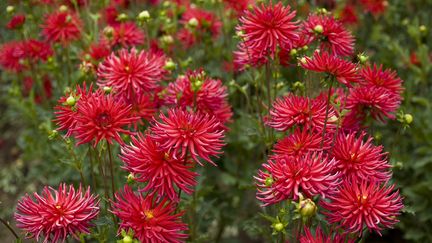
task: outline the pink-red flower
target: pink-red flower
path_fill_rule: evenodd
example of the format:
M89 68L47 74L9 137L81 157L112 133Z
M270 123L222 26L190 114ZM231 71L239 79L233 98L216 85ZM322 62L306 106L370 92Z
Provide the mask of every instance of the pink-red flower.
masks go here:
M92 93L84 102L77 102L77 109L76 124L73 130L75 136L78 140L77 145L93 142L94 147L102 140L105 140L111 144L113 139L119 143L123 144L122 138L120 137L120 133L133 135L133 132L123 128L135 122L138 118L130 116L131 106L126 104L120 99L116 99L111 95L105 95L101 92Z
M369 87L381 87L393 94L399 99L401 99L401 95L403 91L402 83L403 81L398 77L396 72L390 69L383 69L382 65L378 66L375 63L373 66L369 66L365 67L360 70L360 74L362 79L360 83L362 86Z
M290 199L296 200L301 192L303 196L311 197L316 195L320 195L325 198L329 192L334 190L339 183L339 172L334 172L334 168L335 160L327 158L322 152L312 152L302 156L292 157L294 156L276 156L273 160L269 160L267 164L263 164L263 169L259 171L256 177L258 190L257 194L257 198L264 203L263 206L277 203L283 200Z
M45 61L49 58L47 57L53 56L54 53L52 47L51 49L51 45L45 42L40 41L33 39L31 39L24 42L23 45L26 52L26 56L30 58L30 59L37 60Z
M199 158L203 159L214 165L209 156L217 156L222 153L221 149L223 145L224 132L219 121L213 116L206 114L189 112L179 108L168 110L168 117L162 113L159 115L160 121L155 121L151 128L152 136L159 144L160 148L165 150L175 159L180 158L184 159L187 154L193 158L197 163L201 164Z
M327 139L327 136L324 140L323 146L321 146L322 138L322 134L317 132L306 130L308 129L300 129L298 128L292 133L286 137L278 141L274 146L274 150L275 156L283 156L287 155L297 157L295 156L300 156L312 151L320 151L328 149L330 146L331 139Z
M17 227L23 229L27 234L28 238L36 238L37 241L44 238L44 242L64 242L68 236L72 236L79 240L79 234L90 234L89 228L92 226L91 221L97 217L99 210L97 196L90 194L90 187L83 193L81 185L77 191L72 185L60 184L58 190L49 187L45 187L41 195L34 193L33 197L26 195L18 202L17 209L15 213L15 219L17 222Z
M183 213L175 213L176 207L177 205L165 199L159 202L154 202L152 196L145 196L140 193L135 194L129 186L125 186L123 190L115 194L116 201L112 203L112 212L121 220L119 231L123 228L126 232L131 229L134 233L134 237L143 243L166 242L170 242L177 243L182 242L187 238L187 234L181 232L188 229L187 225L181 222L181 217Z
M335 77L337 81L351 88L351 83L356 83L360 81L360 77L357 71L357 67L355 64L328 53L329 52L321 51L322 52L315 51L312 58L306 57L302 58L300 62L301 66L306 69L317 72L322 72L326 73Z
M81 31L82 23L80 19L73 13L69 12L54 12L47 16L45 22L42 26L42 33L48 41L53 42L59 42L63 44L67 44L72 41L79 39L81 35Z
M326 235L323 231L319 225L316 229L314 235L312 232L310 228L306 227L304 229L304 233L305 234L300 237L300 243L352 243L356 242L352 239L349 239L348 236L343 236L337 233L334 233L330 232L330 233Z
M122 93L129 98L133 97L137 93L151 91L157 88L159 83L164 77L166 73L164 67L166 59L164 55L158 52L157 53L144 51L137 51L134 47L130 52L126 49L120 50L117 55L113 53L105 59L105 61L99 64L97 72L98 78L98 85L102 87L111 87L118 92Z
M193 192L193 188L196 184L195 177L198 175L192 171L191 161L183 159L175 159L159 148L159 144L154 141L150 136L139 134L138 137L132 137L132 141L130 145L122 146L121 153L121 158L125 164L124 168L131 173L133 173L137 181L147 183L145 187L142 190L150 193L150 195L156 195L158 199L166 196L173 201L177 201L179 200L176 188L189 194Z
M237 28L237 30L243 32L245 46L249 49L257 51L262 56L271 55L273 56L276 52L278 47L282 49L291 49L295 41L297 41L299 37L296 31L298 27L293 20L295 16L296 12L291 10L289 6L283 6L281 2L274 5L271 3L267 5L256 6L251 10L246 10L243 16L239 18L240 24Z
M223 1L226 5L228 7L236 11L237 15L239 15L243 14L244 10L247 10L248 7L253 5L254 3L255 5L255 0L223 0Z
M307 36L312 40L316 40L320 41L320 48L324 51L329 51L332 55L348 56L354 53L354 38L350 32L346 30L342 23L334 19L333 16L327 15L316 15L314 14L309 16L307 20L303 24L302 29L302 33Z
M284 97L276 99L270 112L270 116L266 123L269 126L279 131L285 131L295 126L300 126L317 131L321 131L324 129L324 125L327 117L326 129L330 130L335 128L335 123L331 118L335 116L335 110L330 106L326 117L326 109L327 105L325 100L321 99L309 99L308 97L296 96L291 93Z
M388 6L388 1L386 0L360 0L360 3L364 8L366 12L369 12L376 16L381 14L385 12Z
M372 141L373 141L372 137L368 137L366 141L364 141L366 134L361 132L358 136L355 132L346 134L340 133L335 142L332 153L336 160L336 169L340 171L343 177L350 179L354 182L363 180L368 181L387 181L391 176L390 170L390 165L387 161L387 153L383 153L383 147L373 145Z
M322 201L322 207L326 210L325 214L329 223L337 225L348 233L356 233L361 237L364 227L381 235L380 231L384 228L391 228L394 224L398 222L397 217L403 207L402 200L398 191L393 192L394 185L389 186L374 182L351 182L345 179L336 192L328 197L330 201Z
M184 13L182 15L181 21L179 22L186 26L191 19L196 19L198 24L195 28L200 32L205 33L210 33L213 37L217 37L220 33L221 27L222 27L222 23L212 12L208 11L195 7L188 7Z
M126 22L116 25L112 26L113 28L113 36L110 38L103 36L101 40L102 43L107 44L111 46L119 46L124 48L133 47L144 44L146 38L143 32L138 27L134 22Z
M25 15L14 15L11 20L7 23L6 28L11 29L17 29L21 27L25 22L26 18Z
M10 71L17 72L21 71L27 67L23 63L26 57L26 54L24 46L22 42L18 42L12 41L13 42L8 42L2 45L0 49L0 65L5 69Z

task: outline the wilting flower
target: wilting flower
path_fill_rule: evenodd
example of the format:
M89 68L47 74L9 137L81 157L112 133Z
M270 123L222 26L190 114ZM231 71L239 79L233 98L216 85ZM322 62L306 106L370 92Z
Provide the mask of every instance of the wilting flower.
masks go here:
M143 51L137 51L134 47L130 52L126 49L119 50L118 55L113 53L105 59L105 61L99 64L97 72L98 78L98 85L102 87L111 87L117 91L123 93L126 97L131 98L137 93L151 91L157 88L158 83L163 79L166 72L164 68L166 59L164 55L158 52L158 53Z
M370 66L365 67L360 70L360 73L362 80L360 83L362 86L369 87L381 87L393 94L394 94L396 98L401 99L401 95L403 91L402 83L403 81L398 77L396 72L390 69L384 69L383 71L382 65L378 66L375 63L372 67Z
M145 196L140 193L135 194L129 186L125 186L123 190L115 194L116 201L112 203L112 211L121 221L119 231L123 228L126 232L131 229L134 233L134 237L143 243L164 242L182 242L187 238L187 234L181 232L188 229L187 225L181 222L181 217L183 213L175 213L176 205L165 198L161 202L155 203L152 196Z
M390 166L386 157L387 153L383 153L383 146L376 146L372 144L373 139L370 137L364 142L365 133L361 133L357 136L355 132L347 134L340 133L335 142L332 153L336 160L336 169L340 171L343 177L350 179L355 182L356 181L364 180L371 181L386 181L390 178L391 174L389 170Z
M300 156L312 151L320 151L325 150L329 148L331 139L324 138L323 146L321 146L322 140L322 134L317 132L311 131L304 129L297 128L295 131L286 137L280 140L275 144L274 149L275 156L283 156L287 155L297 157L295 156Z
M225 120L220 120L222 124L229 120L232 114L230 107L227 100L228 95L227 88L223 85L221 80L209 78L204 72L203 70L197 70L195 71L189 71L185 76L181 76L174 82L169 84L165 98L166 104L175 105L184 108L188 107L192 108L196 108L196 110L207 114L214 115L218 114L218 112L222 110L228 113L224 116ZM222 118L219 115L218 118Z
M329 223L336 224L341 228L348 232L362 234L364 227L374 231L381 235L380 231L384 228L391 228L394 224L398 222L397 217L403 207L402 200L398 191L393 192L394 185L389 186L374 182L351 182L345 179L337 191L328 197L330 201L322 201L322 207L326 210L325 214Z
M193 188L196 184L195 177L198 175L191 170L191 162L186 159L175 159L159 148L159 144L154 141L150 136L139 134L138 137L132 137L132 141L130 145L122 146L121 153L121 158L125 164L124 168L131 173L133 173L137 181L147 183L145 187L141 190L150 192L150 195L156 194L159 199L167 195L172 201L178 201L176 187L181 190L189 194L193 192Z
M14 15L11 20L7 23L6 28L11 29L17 29L21 27L25 22L26 18L25 15Z
M125 104L122 100L116 99L111 95L106 96L100 92L96 92L91 95L83 102L79 102L77 105L77 109L76 124L73 130L75 136L78 140L77 145L88 143L94 140L93 145L96 146L100 141L105 139L108 143L112 143L112 139L116 140L118 143L123 144L122 138L120 137L120 133L132 135L134 133L123 128L135 122L138 118L130 116L131 106Z
M81 34L81 29L82 23L80 19L73 13L67 12L54 12L47 16L45 22L42 26L42 33L48 41L53 42L59 42L63 44L66 44L72 41L80 38Z
M278 46L282 49L291 49L295 41L297 41L299 37L296 31L298 27L296 22L293 21L296 13L295 11L291 11L289 6L283 6L281 2L274 5L271 3L266 6L263 4L260 6L256 6L251 10L246 10L243 16L239 18L240 24L237 28L238 31L243 32L244 43L247 48L259 52L261 56L274 55Z
M347 56L353 54L354 48L354 38L350 32L346 30L342 23L334 19L333 16L325 15L316 15L314 14L309 16L307 20L303 23L302 30L303 34L307 36L312 40L317 40L321 42L320 47L322 50L329 51L331 54L336 55Z
M257 194L257 198L264 203L263 206L265 206L279 202L286 199L291 199L296 200L300 193L308 197L319 195L326 197L329 191L333 191L339 183L339 176L338 172L334 172L334 168L335 160L327 158L322 152L314 152L301 156L294 157L292 156L276 156L273 160L269 160L267 164L263 164L263 170L260 170L256 177L258 190Z
M355 64L330 54L326 52L321 52L315 51L313 57L314 58L305 57L301 59L300 63L303 68L313 71L318 72L322 72L326 73L335 77L337 81L351 88L351 83L356 83L360 81L360 77L357 72L357 67Z
M300 243L352 243L356 242L352 239L349 239L348 236L343 236L337 233L333 233L335 234L334 237L332 232L331 232L327 235L324 233L320 226L318 226L315 231L315 234L312 233L310 228L306 227L304 229L304 233L305 234L300 237Z
M69 235L79 239L79 234L89 234L91 225L91 220L95 219L99 212L97 196L90 194L90 187L83 193L81 186L76 191L72 185L60 184L58 190L49 187L45 187L41 195L34 193L32 197L26 194L18 203L15 218L17 222L17 227L23 229L27 234L28 238L36 238L37 242L40 238L44 238L44 242L64 242Z
M101 40L102 43L107 44L111 46L120 46L124 48L137 46L144 44L145 38L147 38L134 22L124 22L113 26L113 36L109 38L105 36L102 37Z
M40 60L45 61L51 56L54 54L50 44L40 41L33 39L31 39L24 42L23 45L26 52L26 56L34 60Z
M23 44L22 42L18 42L12 41L13 42L8 42L4 44L0 47L0 64L4 69L15 72L19 72L27 67L23 64L23 62L26 57L25 49Z
M220 128L221 126L220 122L213 116L207 114L197 113L196 114L180 109L170 109L166 117L162 112L159 117L160 121L155 121L151 128L152 136L162 149L166 150L173 158L184 158L187 153L198 163L200 164L199 157L213 164L215 163L211 161L210 156L217 156L222 153L221 149L223 145L224 131Z
M335 117L335 112L332 106L329 107L327 116L326 115L327 102L322 99L309 99L308 97L296 96L291 93L284 97L276 99L270 112L270 116L266 123L269 126L279 131L285 131L294 126L301 126L310 129L320 131L324 130L324 125L327 118L326 130L335 128L335 122L328 118Z
M386 117L393 119L395 118L395 112L399 107L401 102L401 98L388 91L386 88L380 87L356 87L350 91L347 101L347 109L351 110L359 117L365 117L366 114L370 114L373 118L377 120L384 121Z

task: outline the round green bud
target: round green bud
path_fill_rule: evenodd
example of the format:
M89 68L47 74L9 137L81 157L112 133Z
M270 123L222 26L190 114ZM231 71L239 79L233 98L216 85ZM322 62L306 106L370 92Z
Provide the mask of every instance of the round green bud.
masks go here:
M359 62L362 64L366 63L369 58L369 57L363 54L359 54L358 57Z
M303 64L306 64L307 61L305 57L301 57L303 58L300 58L300 62Z
M121 22L123 22L127 20L128 19L128 15L124 13L122 13L118 15L116 19L117 20Z
M167 70L172 71L176 69L176 63L171 60L168 60L165 64L164 69Z
M188 21L187 25L192 28L196 28L199 24L198 20L196 18L192 18Z
M110 26L106 26L103 30L103 34L108 38L112 38L114 33L114 28Z
M425 25L421 25L420 27L419 25L419 31L422 33L426 33L427 31L427 27Z
M131 236L127 235L122 239L122 242L125 243L132 243L133 242L133 238Z
M272 186L273 182L274 184L274 179L270 176L266 178L265 181L265 185L268 186Z
M76 99L71 95L67 98L66 102L68 106L74 106L76 102Z
M406 124L411 124L413 121L413 116L410 114L405 114L404 116L404 120Z
M301 216L307 218L311 217L315 214L317 210L317 206L315 204L310 198L300 201L299 206L299 211Z
M11 14L15 12L15 7L10 5L6 7L6 12L9 14Z
M104 87L103 88L104 92L108 94L112 92L112 87L106 86Z
M314 28L314 32L319 34L323 33L324 30L322 25L316 25Z
M293 56L297 55L298 51L297 53L297 50L294 48L290 50L290 55Z
M170 35L165 35L160 38L162 39L160 39L163 44L168 45L173 44L174 42L174 40L172 36Z
M135 181L135 177L131 172L129 175L128 173L127 179L127 183L130 184L134 182Z
M62 12L67 12L68 11L68 7L66 5L62 5L59 7L59 11Z
M279 232L283 231L285 227L284 226L281 222L276 222L278 223L274 223L273 226L274 230L278 232Z

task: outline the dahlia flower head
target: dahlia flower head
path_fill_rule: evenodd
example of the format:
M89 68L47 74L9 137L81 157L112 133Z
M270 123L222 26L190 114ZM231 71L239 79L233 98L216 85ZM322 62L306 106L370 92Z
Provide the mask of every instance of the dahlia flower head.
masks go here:
M206 33L206 32L211 34L213 38L215 38L219 36L222 26L222 22L218 19L214 13L193 6L189 6L186 10L182 15L180 22L182 25L187 26L190 20L193 19L197 20L197 26L195 27L198 31L202 33Z
M244 11L248 9L248 7L253 5L254 3L255 5L255 0L223 0L224 3L226 7L225 8L234 10L235 11L237 15L239 15L243 14Z
M96 195L90 194L90 187L84 192L80 186L77 191L72 185L60 184L58 190L46 186L43 190L41 195L34 193L33 197L26 195L18 202L17 209L14 216L17 223L17 227L25 231L28 238L36 238L37 241L44 239L43 242L65 242L68 236L72 236L79 241L79 234L89 234L92 226L91 221L95 219L99 212L99 201Z
M354 50L354 44L355 40L352 34L347 30L345 28L342 23L334 19L334 17L330 15L318 14L312 14L308 16L307 20L302 23L301 29L301 33L307 37L310 42L315 41L321 42L319 46L322 51L327 51L333 55L342 56L349 56L353 54Z
M153 201L153 197L144 195L141 193L134 193L130 187L126 185L123 190L116 193L114 202L112 202L112 213L120 219L119 233L122 229L128 232L131 228L134 233L134 237L143 243L166 242L184 242L188 236L181 232L188 230L187 225L181 222L181 217L184 212L176 213L176 204L164 198L162 201L158 202Z
M311 99L309 97L297 96L291 93L275 100L270 110L268 119L266 121L266 125L280 131L286 131L293 127L301 127L315 131L323 131L325 123L326 123L325 129L330 132L336 128L335 120L331 118L336 117L336 114L333 107L329 105L328 113L326 117L327 100L319 98ZM327 124L326 122L327 117Z
M300 237L300 243L355 243L354 239L349 239L348 236L344 236L337 233L333 233L331 232L327 235L325 234L320 226L317 226L316 230L315 228L315 233L313 234L310 228L306 227L304 229L304 233L305 234Z
M161 81L164 79L167 72L164 68L166 60L166 58L164 54L160 52L144 51L146 50L139 51L133 47L129 52L127 49L122 49L116 53L114 52L104 60L106 61L99 64L97 72L98 80L97 82L100 87L110 87L119 93L123 93L128 98L134 98L135 93L150 92L156 89Z
M392 228L394 224L398 222L397 218L400 214L403 207L402 200L398 191L393 191L394 185L383 184L378 182L357 181L343 180L343 182L335 192L328 196L328 200L322 200L321 205L325 211L326 219L330 224L334 224L348 233L358 234L359 238L362 236L364 229L375 232L381 235L380 231L386 228Z
M381 15L382 14L386 11L389 4L387 0L360 0L360 3L363 7L365 11L365 12L369 12L375 16Z
M318 195L324 198L330 193L335 190L340 182L339 177L339 172L335 172L334 167L336 162L335 159L328 157L322 152L310 152L302 156L278 156L269 160L263 167L255 178L257 182L258 191L257 192L257 199L263 202L263 206L267 206L288 199L297 200L300 194L310 197Z
M177 107L196 109L198 111L206 114L213 115L223 124L230 121L232 114L231 107L228 102L228 95L227 88L223 85L221 80L209 78L202 69L192 71L188 71L186 75L178 77L175 82L169 84L168 88L166 89L165 104L169 105L173 105Z
M24 24L26 19L25 15L19 14L18 15L14 15L11 19L6 25L6 28L11 30L20 28Z
M52 42L58 42L63 44L67 44L71 42L80 38L81 34L82 23L80 19L74 13L70 12L55 12L50 14L45 18L45 22L42 26L42 34L46 39L47 41Z
M134 47L145 44L145 38L147 38L142 30L133 22L124 22L111 26L113 29L112 36L107 37L103 32L101 38L101 43L105 44L112 47L118 47L127 48Z
M143 183L148 183L139 191L148 192L148 197L152 197L156 195L158 201L166 196L172 201L179 201L178 194L178 189L188 194L191 194L196 183L196 179L197 174L191 170L193 166L191 159L176 159L172 157L163 150L161 150L158 143L147 134L140 134L132 139L130 145L123 145L121 148L121 153L120 157L124 163L123 168L134 175L136 181Z
M216 157L223 152L221 150L224 145L224 131L220 123L215 116L213 116L199 112L195 113L179 108L175 109L169 109L166 115L160 112L159 119L154 118L154 120L150 128L151 130L151 137L158 143L160 148L164 150L174 159L187 159L187 156L191 156L194 161L202 165L200 158L214 165L216 165L210 158L211 156Z
M240 24L235 29L242 34L243 40L245 47L249 50L256 50L260 57L264 57L269 56L274 57L278 48L283 49L291 49L296 41L299 39L297 22L293 20L296 14L296 11L291 11L290 6L283 6L281 2L279 2L273 6L273 3L257 5L254 6L252 10L246 10L239 20Z
M128 97L121 93L116 96L117 98L122 99L124 103L131 106L130 116L140 118L134 123L134 127L137 128L137 126L145 124L145 121L150 122L157 111L158 107L157 108L156 93L154 92L148 92L144 93L137 93L132 97L128 98Z
M27 67L24 63L25 57L26 59L26 54L24 46L22 42L11 41L11 42L4 43L0 48L0 65L6 70L13 72L19 72L27 68Z

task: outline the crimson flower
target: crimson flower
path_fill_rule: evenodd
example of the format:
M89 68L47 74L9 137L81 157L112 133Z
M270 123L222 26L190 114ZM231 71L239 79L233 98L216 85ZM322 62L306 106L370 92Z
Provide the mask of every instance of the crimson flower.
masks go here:
M339 170L344 177L350 179L355 182L356 181L364 180L381 182L386 181L390 178L391 174L389 170L390 166L386 159L388 153L383 153L383 146L376 146L372 144L373 138L369 136L365 142L364 139L366 133L361 133L357 136L355 132L346 134L340 133L335 142L332 153L336 160L336 169Z
M120 99L121 97L125 103L131 105L132 109L131 108L130 115L133 117L138 117L140 118L135 125L142 124L143 124L143 119L149 121L152 119L157 110L156 103L154 100L154 94L150 93L136 93L133 98L128 98L124 96L120 95L119 94Z
M291 199L296 200L299 196L299 192L308 197L319 195L324 197L339 184L339 172L334 172L334 168L335 160L327 158L322 152L312 152L302 156L292 157L294 156L276 156L273 160L269 160L267 164L263 164L263 170L259 170L258 175L256 177L258 190L257 194L257 198L264 203L263 206L267 206L281 201L287 199Z
M182 159L175 159L170 156L159 148L159 144L154 141L150 136L139 134L138 137L132 137L132 141L130 145L122 146L120 158L121 157L125 165L124 168L131 173L133 173L137 181L147 183L143 191L151 192L150 195L156 194L158 198L162 198L164 196L168 196L170 200L177 201L179 200L175 187L189 194L193 193L193 188L196 184L195 177L198 175L191 170L190 161Z
M186 26L191 19L196 19L198 23L196 27L197 30L204 33L207 32L211 33L212 37L217 37L220 33L221 28L223 23L219 20L217 18L213 13L196 7L188 7L184 13L182 15L181 21L179 22Z
M26 18L25 15L14 15L11 20L7 23L6 28L11 29L17 29L21 27L25 22Z
M307 227L304 228L304 235L302 235L300 239L300 243L352 243L356 242L353 239L349 239L347 236L343 236L337 233L333 236L333 233L331 232L327 235L324 233L320 226L318 226L315 231L315 234L312 234L311 229Z
M388 6L388 1L386 0L360 0L360 4L364 7L366 12L369 12L376 16L381 14L385 12Z
M238 14L236 15L241 15L249 6L255 3L255 0L223 0L223 2L227 5L225 6L232 9Z
M26 53L26 55L30 58L34 60L40 60L45 61L49 58L47 57L53 56L54 53L51 47L51 45L45 42L40 41L33 39L29 39L31 40L28 40L23 43Z
M390 69L383 69L382 65L378 66L375 63L372 67L370 66L365 67L360 70L360 74L362 78L361 85L367 87L381 87L385 89L396 96L397 98L401 99L401 95L403 91L402 83L403 81L398 77L396 72Z
M111 52L110 47L103 43L94 43L96 44L92 44L89 49L89 54L92 59L96 61L98 61L102 60L110 55Z
M325 15L321 15L311 14L307 20L303 22L302 31L303 34L312 40L318 40L321 42L320 47L322 50L329 51L331 54L341 56L348 56L354 53L354 38L350 32L346 30L342 23L334 19L333 16Z
M358 18L357 13L354 6L353 5L348 3L345 6L342 10L341 14L340 15L340 21L345 24L357 24L358 22Z
M308 97L296 96L291 93L284 97L276 99L270 112L270 116L266 123L269 126L279 131L285 131L295 126L302 126L312 130L321 131L324 129L324 125L326 118L326 112L327 102L322 99L309 99ZM330 130L335 128L335 122L328 118L326 129ZM329 107L327 118L335 117L335 112L333 107Z
M121 133L133 135L133 132L122 128L135 122L138 118L130 116L131 106L125 104L121 99L116 99L111 95L106 96L101 92L92 93L84 102L77 102L77 109L76 124L73 130L75 136L78 140L77 145L88 143L94 140L93 145L96 146L101 140L105 139L108 143L112 143L112 139L116 140L118 143L123 144L120 134Z
M177 205L165 199L157 203L154 202L152 196L143 196L141 193L135 194L129 186L125 186L123 190L115 194L116 201L112 203L112 212L121 220L119 231L123 228L126 232L132 229L136 238L143 243L166 242L174 242L172 243L182 242L187 238L187 234L181 232L188 229L187 225L181 222L181 217L183 213L175 213L176 206Z
M54 12L47 16L45 22L42 26L42 33L48 41L53 42L59 42L63 44L66 44L72 41L80 38L81 34L81 29L82 23L80 19L73 13L67 12Z
M384 228L391 228L394 224L398 222L397 217L403 207L402 200L398 191L393 192L394 185L389 186L386 184L382 185L375 182L352 182L348 180L344 180L337 191L328 197L329 201L322 201L322 207L326 210L325 214L329 223L336 224L347 232L352 233L358 233L361 237L364 227L376 232L381 235L380 231Z
M331 139L324 139L324 143L321 148L322 135L321 133L310 131L306 129L301 129L297 128L295 131L286 137L280 140L275 144L274 149L275 156L283 156L287 155L297 157L305 154L312 151L320 151L328 149L330 146Z
M266 6L263 4L260 6L254 6L252 10L246 10L243 15L239 20L240 24L237 28L237 30L243 32L244 36L244 42L248 49L255 50L261 54L261 56L271 55L275 54L278 46L282 49L291 49L295 41L297 41L299 37L297 33L297 22L293 22L296 12L297 11L291 11L289 6L283 6L281 2L274 5L271 3Z
M96 218L99 212L97 196L90 194L90 187L83 193L81 185L77 191L72 185L60 184L58 190L46 186L40 195L34 192L33 198L27 194L18 202L17 209L15 213L15 219L17 222L17 227L23 229L27 234L27 238L36 238L37 242L40 238L44 238L44 242L64 242L70 234L79 241L79 234L90 234L89 228L93 225L89 222Z
M313 57L313 58L306 57L302 58L300 63L303 68L313 71L318 72L322 72L326 73L335 77L337 81L351 88L351 83L356 83L360 81L360 77L357 72L357 67L355 64L330 54L327 52L321 52L315 51Z
M237 47L237 50L233 52L233 56L234 68L237 71L242 71L249 65L256 67L260 66L266 63L267 61L266 57L260 54L259 50L249 48L244 42L240 42Z
M201 158L214 165L216 165L210 160L210 156L217 156L222 153L221 149L223 145L224 132L219 121L213 116L206 114L189 112L179 108L168 110L168 117L161 113L159 117L160 121L155 120L151 127L152 135L156 142L158 142L161 149L165 150L175 159L180 158L184 158L188 153L194 160L200 164L199 158Z
M124 48L133 47L144 44L145 38L146 38L144 34L138 27L134 22L125 22L117 25L112 26L114 31L112 38L108 39L104 36L102 37L101 42L108 45L113 46L119 46Z
M157 88L158 83L163 79L166 73L164 67L166 59L164 55L159 52L155 53L154 52L138 51L134 48L130 52L126 49L119 50L118 55L113 53L105 59L105 61L99 64L97 72L98 78L98 85L102 87L110 87L130 98L136 93L151 91Z
M27 67L23 64L24 59L26 58L26 54L24 46L22 42L18 42L12 41L13 42L8 42L3 44L0 48L0 65L5 69L10 71L17 72L21 71Z

